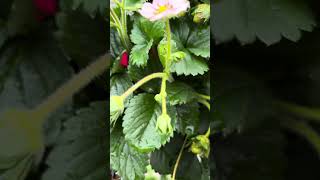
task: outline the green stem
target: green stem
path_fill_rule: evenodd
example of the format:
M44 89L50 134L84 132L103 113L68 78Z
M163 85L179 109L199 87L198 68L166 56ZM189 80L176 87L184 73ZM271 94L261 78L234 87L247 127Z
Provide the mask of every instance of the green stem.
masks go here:
M105 54L99 58L94 62L88 66L83 70L68 81L58 89L51 95L41 104L39 105L33 110L37 115L40 122L38 123L43 123L49 115L66 102L67 99L71 98L74 94L80 90L85 86L90 83L93 79L100 75L107 70L110 65L110 56L109 54Z
M178 157L174 166L173 172L172 175L172 180L175 180L175 178L179 164L183 153L183 151L185 147L187 141L187 137L185 137L184 141L179 153Z
M166 21L166 27L167 45L167 54L165 63L164 74L165 72L167 76L162 78L161 89L161 93L160 91L161 96L162 112L162 114L167 114L166 99L166 82L170 73L170 66L171 48L171 37L170 22L168 18Z
M165 77L162 78L161 89L161 93L160 91L161 96L162 100L161 98L162 110L162 114L167 114L166 99L166 84L167 78Z
M206 106L210 112L210 103L205 100L201 99L198 99L198 102Z
M141 86L147 82L155 78L162 78L167 74L163 73L155 73L151 74L147 76L140 80L126 91L125 93L120 96L124 99L128 97L130 95Z
M123 45L129 53L130 47L130 42L128 38L128 36L124 31L125 28L126 30L126 26L124 29L123 24L123 18L124 12L123 14L123 9L121 9L121 22L119 19L117 15L112 8L111 10L110 8L111 16L113 20L118 26L120 28L117 28L118 33L120 38Z
M312 144L314 148L317 152L320 159L320 137L318 133L309 125L306 122L294 120L289 120L282 122L282 126L302 136Z
M277 102L272 103L276 106L280 108L290 112L303 118L305 118L308 120L320 123L320 109L315 109L309 108L302 106L285 102L279 101L275 101Z
M199 93L197 93L197 96L203 99L211 101L210 100L210 96L201 94Z
M170 22L168 18L166 21L166 27L167 43L167 55L166 62L165 71L168 75L170 73L171 55L171 35Z

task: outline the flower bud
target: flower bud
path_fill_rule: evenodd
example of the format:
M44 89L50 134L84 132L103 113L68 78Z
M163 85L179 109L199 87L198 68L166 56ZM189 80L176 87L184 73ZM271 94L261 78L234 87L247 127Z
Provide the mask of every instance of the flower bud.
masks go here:
M210 132L210 127L205 135L199 135L192 139L192 143L190 149L190 151L194 153L195 154L199 155L200 157L204 157L208 158L210 151L210 142L209 138Z
M110 99L110 122L111 124L114 123L123 112L124 110L124 101L122 97L120 96L112 96Z
M171 123L171 119L168 114L163 114L158 117L156 127L157 129L160 133L165 134L172 133L173 131Z
M154 98L160 105L161 103L161 94L157 94L157 96L156 94Z
M193 11L192 15L194 16L193 21L196 23L203 23L208 21L210 17L210 5L208 4L200 4L198 5L197 5L195 10Z

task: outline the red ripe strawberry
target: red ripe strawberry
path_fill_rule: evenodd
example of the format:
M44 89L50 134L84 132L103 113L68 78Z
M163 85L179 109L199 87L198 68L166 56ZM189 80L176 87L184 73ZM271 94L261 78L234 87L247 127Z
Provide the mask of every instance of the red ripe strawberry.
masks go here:
M129 56L127 52L126 51L121 55L120 64L125 68L127 68L129 60Z
M57 0L33 0L33 2L38 12L37 16L38 20L42 21L44 19L47 17L55 15L58 9L58 5Z

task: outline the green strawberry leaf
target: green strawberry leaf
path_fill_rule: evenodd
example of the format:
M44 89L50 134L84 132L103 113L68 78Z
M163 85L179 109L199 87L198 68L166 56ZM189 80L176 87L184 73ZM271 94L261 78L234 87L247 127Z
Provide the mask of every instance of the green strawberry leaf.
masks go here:
M161 174L171 174L178 156L180 150L183 143L183 138L176 134L172 140L159 150L156 151L152 153L150 158L150 162L155 171L159 172ZM177 179L190 180L199 179L200 176L201 178L201 166L198 160L195 155L191 153L186 149L187 150L184 150L180 161L176 176Z
M121 178L125 180L138 179L143 179L144 175L146 171L146 167L148 164L148 158L147 154L140 153L126 143L123 133L121 128L118 127L112 131L110 139L111 139L110 144L110 161L111 167L112 169L117 171Z
M186 23L185 21L177 20L172 23L173 39L176 43L178 50L185 53L184 59L178 61L173 63L170 70L178 75L191 75L195 76L198 75L202 75L209 70L206 60L202 57L210 58L210 47L209 28L200 30L192 28L192 23Z
M149 55L148 55L151 48L153 44L153 40L149 40L151 41L146 44L142 44L140 45L138 44L133 47L131 51L130 60L132 64L138 66L138 67L142 67L147 65L147 60L148 62Z
M125 116L123 118L123 131L125 135L125 138L128 143L132 145L140 151L145 152L150 152L161 147L163 145L169 140L172 134L161 135L157 130L156 125L157 119L161 114L161 106L154 100L154 95L150 94L143 93L136 96L131 99L129 104L125 112ZM176 116L176 111L174 107L168 107L168 113L170 114L172 127L175 128Z
M141 8L143 4L146 0L126 0L125 3L125 9L132 11L135 11Z
M73 10L75 10L81 7L83 10L91 16L94 17L99 13L104 16L107 14L107 8L109 8L109 0L89 0L91 1L83 0L73 0L73 4L72 6Z
M116 74L112 76L110 80L110 96L119 96L121 95L129 89L133 84L131 80L127 74ZM132 96L131 94L125 101L125 105L127 105L129 101Z
M209 70L209 68L206 61L203 58L195 56L188 51L183 51L185 54L185 58L177 62L174 62L171 67L171 72L175 72L178 75L190 75L194 76L198 75L202 75Z
M305 1L279 0L275 1L263 0L258 1L234 0L224 0L215 3L213 7L212 13L214 13L212 27L213 35L217 42L224 42L232 40L235 37L243 44L251 43L255 41L256 37L268 45L276 43L280 41L282 36L292 41L297 41L301 38L301 34L300 30L307 31L312 31L316 23L312 14Z
M200 28L192 29L188 37L188 42L187 40L186 48L192 53L197 56L200 56L205 58L209 58L210 56L210 28L209 27L202 29Z
M147 65L147 62L149 58L149 49L150 51L152 45L157 43L160 41L164 34L165 25L164 22L160 21L152 22L144 18L135 18L134 21L133 28L130 35L131 41L136 45L134 45L130 55L130 62L135 65L139 67L143 67Z
M59 13L56 17L56 21L59 29L57 33L58 40L59 40L63 48L66 52L72 59L76 61L79 66L84 67L89 64L89 62L94 60L101 55L107 52L107 41L109 37L109 33L107 29L107 22L99 15L92 19L86 14L78 10L76 11L67 11Z
M199 105L197 102L194 102L186 104L177 106L176 105L178 115L176 127L178 132L184 135L186 134L189 135L193 135L193 134L198 132L199 127L200 123L200 114Z
M106 170L107 160L105 156L108 152L107 141L108 131L105 122L105 118L106 102L94 102L87 108L80 109L75 116L67 120L64 125L64 129L61 134L59 141L50 153L46 161L49 168L44 174L42 178L44 180L50 180L57 179L66 180L71 178L82 179L104 179L107 174Z
M189 102L193 101L196 97L196 93L193 88L186 84L182 82L172 82L174 83L169 83L168 82L166 91L167 93L167 97L171 105L175 105L179 104L179 105L188 103Z

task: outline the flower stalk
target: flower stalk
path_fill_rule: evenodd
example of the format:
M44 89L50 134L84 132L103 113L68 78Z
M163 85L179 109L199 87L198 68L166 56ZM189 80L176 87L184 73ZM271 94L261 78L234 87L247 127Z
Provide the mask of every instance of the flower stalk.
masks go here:
M124 99L128 97L130 95L141 86L151 80L157 78L162 78L167 74L163 73L154 73L152 74L151 74L147 76L140 80L126 91L126 92L121 95L122 98Z
M49 115L62 105L70 98L76 93L88 84L95 78L100 75L107 70L110 65L110 56L109 54L105 54L99 58L94 62L79 73L72 78L62 86L58 89L51 95L42 103L33 109L33 112L36 113L40 122L38 123L43 123Z

